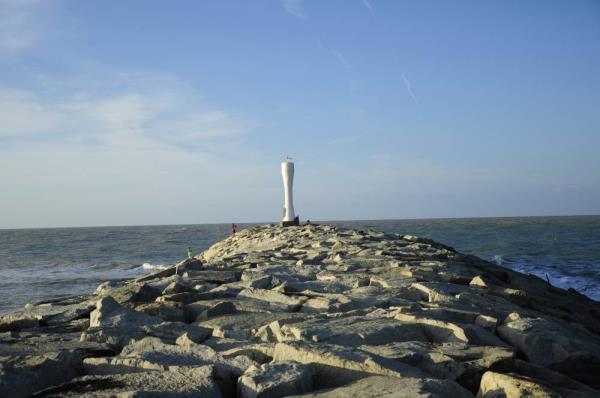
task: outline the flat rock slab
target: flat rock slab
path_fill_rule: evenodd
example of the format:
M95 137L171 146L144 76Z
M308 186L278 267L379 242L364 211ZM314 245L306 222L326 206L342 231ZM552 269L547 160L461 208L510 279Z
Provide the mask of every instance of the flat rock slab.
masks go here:
M352 381L370 374L385 375L399 377L422 377L423 373L419 369L399 362L361 351L336 345L321 343L289 342L291 343L278 343L275 347L273 358L276 361L292 361L312 365L316 373L315 380L316 386L325 386L338 385L346 381Z
M316 391L308 394L298 395L292 397L297 398L373 398L411 398L415 397L432 398L472 398L472 394L453 381L416 378L403 378L379 376L372 376L363 378L341 387Z
M254 288L249 288L241 291L238 295L238 297L264 301L281 305L285 307L287 311L292 312L298 310L305 300L305 297L296 297L283 294L276 291Z
M419 324L408 322L399 322L395 319L377 318L368 319L362 316L350 316L338 318L328 319L319 318L306 320L302 322L284 325L282 329L283 335L282 341L306 340L313 342L327 342L345 346L357 346L365 344L378 345L399 341L429 341L423 332Z
M219 398L223 396L213 376L213 368L209 366L201 366L203 367L175 369L171 371L159 371L131 374L91 375L76 378L69 382L40 392L32 397L41 398L58 398L67 397L90 398L137 397L193 398L202 397L210 397Z

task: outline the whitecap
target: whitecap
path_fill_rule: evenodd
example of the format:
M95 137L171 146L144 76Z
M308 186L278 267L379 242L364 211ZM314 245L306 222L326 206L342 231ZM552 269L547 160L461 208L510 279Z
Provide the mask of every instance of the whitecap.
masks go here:
M140 267L143 269L158 270L162 270L167 268L167 265L163 264L157 264L145 263Z

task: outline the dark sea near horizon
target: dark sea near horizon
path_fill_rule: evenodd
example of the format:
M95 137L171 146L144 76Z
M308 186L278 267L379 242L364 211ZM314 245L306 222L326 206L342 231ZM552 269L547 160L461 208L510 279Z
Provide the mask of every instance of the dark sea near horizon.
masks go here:
M136 277L177 262L186 257L188 246L197 254L230 234L229 224L191 225L28 229L0 230L0 314L20 308L27 303L54 299L67 296L92 293L100 282ZM600 300L600 216L490 218L351 221L335 221L326 223L356 229L373 229L389 233L408 234L431 238L468 254L473 254L502 266L550 280L553 285L565 288L573 288L593 299ZM240 229L259 224L239 224Z

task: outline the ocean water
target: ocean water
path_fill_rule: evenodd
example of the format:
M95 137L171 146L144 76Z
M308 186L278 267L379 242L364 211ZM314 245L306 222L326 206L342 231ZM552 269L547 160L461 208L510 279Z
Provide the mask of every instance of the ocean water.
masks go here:
M72 295L92 293L100 282L137 277L186 258L188 246L196 254L230 234L229 224L207 225L186 225L0 230L0 314L22 307L27 303L58 298ZM571 217L484 218L472 219L390 220L364 221L336 221L327 223L358 229L374 229L390 233L409 234L430 238L453 247L464 253L473 254L503 266L549 279L553 285L567 288L571 287L596 300L600 300L600 216ZM257 224L238 224L242 228Z

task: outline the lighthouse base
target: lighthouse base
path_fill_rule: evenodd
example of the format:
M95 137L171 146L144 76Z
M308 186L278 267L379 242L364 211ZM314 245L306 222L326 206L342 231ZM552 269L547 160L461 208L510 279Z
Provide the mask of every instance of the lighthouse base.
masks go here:
M299 224L299 217L297 217L292 221L281 221L280 224L281 227L298 226Z

